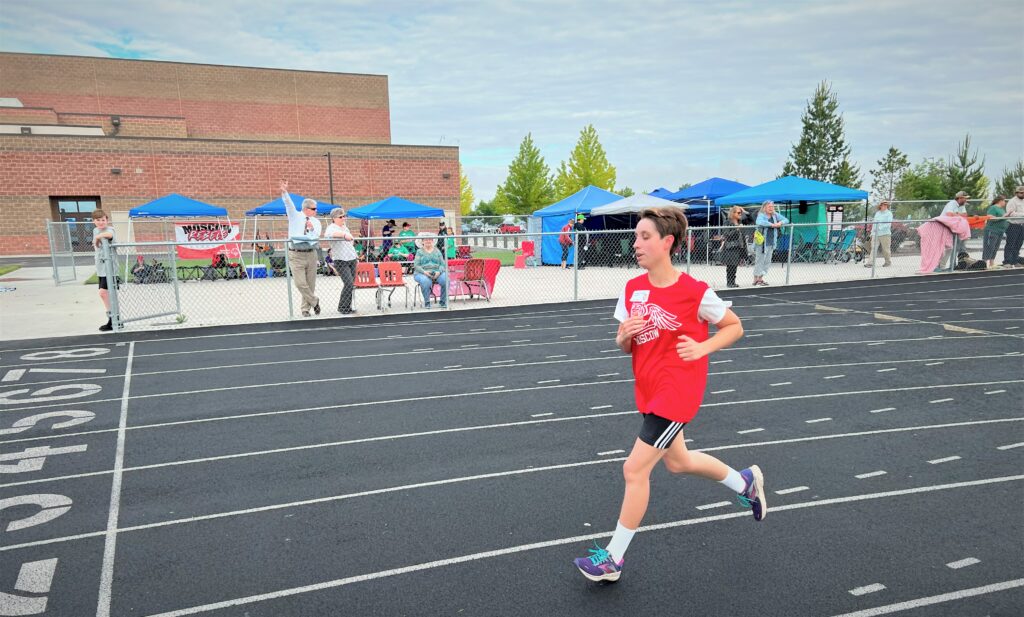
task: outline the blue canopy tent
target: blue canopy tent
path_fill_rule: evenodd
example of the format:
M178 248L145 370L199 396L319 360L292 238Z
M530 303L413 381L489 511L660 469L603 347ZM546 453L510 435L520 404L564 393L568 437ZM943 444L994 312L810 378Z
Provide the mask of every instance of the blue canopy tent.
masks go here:
M648 193L648 195L665 199L669 199L669 195L673 194L673 192L663 187L659 187Z
M738 182L716 177L712 177L695 185L671 194L664 198L693 205L687 212L687 217L691 223L701 225L710 225L713 216L717 216L720 210L717 199L750 187Z
M160 218L203 217L222 217L227 216L227 209L215 206L174 193L165 196L131 209L129 213L129 218L141 218L145 217Z
M423 205L395 196L350 210L346 213L352 218L386 220L404 218L442 218L446 215L442 209Z
M286 215L283 196L254 208L246 212L246 216L282 216ZM328 216L330 212L335 206L329 203L317 201L317 216ZM288 193L297 211L301 211L301 207L302 203L306 198L298 194Z
M547 233L559 232L564 225L578 214L589 214L593 208L613 202L621 200L621 196L594 186L588 186L571 195L546 207L533 212L532 216L539 218L541 222L541 231ZM552 265L561 263L561 248L557 235L544 235L541 241L541 255L542 263ZM573 263L573 256L570 252L568 263Z

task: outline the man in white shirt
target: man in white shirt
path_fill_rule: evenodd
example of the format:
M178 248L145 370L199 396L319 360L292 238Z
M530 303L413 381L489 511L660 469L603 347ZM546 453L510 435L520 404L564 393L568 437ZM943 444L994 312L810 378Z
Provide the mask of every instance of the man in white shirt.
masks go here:
M288 217L289 260L296 287L302 296L301 311L304 317L310 317L310 309L318 315L321 311L319 301L315 294L315 290L318 261L317 249L321 232L321 222L316 218L317 202L312 199L305 199L302 204L302 213L298 212L288 193L288 181L281 181L280 186L286 213Z
M1014 198L1009 199L1005 208L1006 216L1010 219L1006 234L1006 244L1004 250L1003 266L1020 266L1024 264L1020 256L1021 248L1024 243L1024 220L1021 220L1024 215L1024 185L1016 187Z
M967 213L965 205L970 196L964 191L959 191L954 198L945 204L940 216L945 216L949 215L966 217ZM936 268L935 272L946 270L948 267L949 261L952 254L952 249L945 249Z
M883 200L879 205L877 210L873 218L871 247L867 262L864 267L872 268L875 260L876 251L880 248L884 259L883 267L887 267L891 266L891 226L893 219L893 215L889 208L889 202Z

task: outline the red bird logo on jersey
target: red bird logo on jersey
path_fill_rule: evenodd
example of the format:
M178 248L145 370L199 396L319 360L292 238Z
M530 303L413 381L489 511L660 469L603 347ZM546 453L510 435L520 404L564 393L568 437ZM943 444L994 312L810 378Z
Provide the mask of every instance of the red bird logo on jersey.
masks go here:
M642 344L660 337L660 330L667 330L671 331L680 328L681 324L677 321L677 317L656 304L650 303L634 303L631 308L631 316L639 316L644 318L645 322L644 329L633 338L637 344Z

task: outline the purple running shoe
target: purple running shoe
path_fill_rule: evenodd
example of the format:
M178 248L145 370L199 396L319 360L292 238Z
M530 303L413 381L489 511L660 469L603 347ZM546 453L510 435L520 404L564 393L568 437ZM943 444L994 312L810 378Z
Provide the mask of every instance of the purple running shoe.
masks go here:
M588 549L591 555L587 557L581 557L574 560L574 564L587 579L594 581L607 581L614 582L618 580L621 574L624 560L616 563L609 552L595 544L595 548Z
M764 519L767 513L767 505L763 487L764 481L762 472L758 466L755 465L741 471L740 474L746 482L746 488L738 497L741 505L752 509L754 518L757 522Z

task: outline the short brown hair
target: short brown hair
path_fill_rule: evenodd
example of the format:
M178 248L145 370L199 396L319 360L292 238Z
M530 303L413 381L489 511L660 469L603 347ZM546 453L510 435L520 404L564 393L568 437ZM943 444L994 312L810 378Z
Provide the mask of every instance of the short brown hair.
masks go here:
M992 201L991 204L996 204L1007 200L1006 196L1000 195L996 195Z
M640 213L640 219L648 219L652 221L661 237L672 235L673 241L671 249L673 253L680 247L687 229L687 220L681 209L672 207L644 209Z
M93 211L91 216L92 220L97 220L101 218L108 218L108 216L103 209L97 209Z

